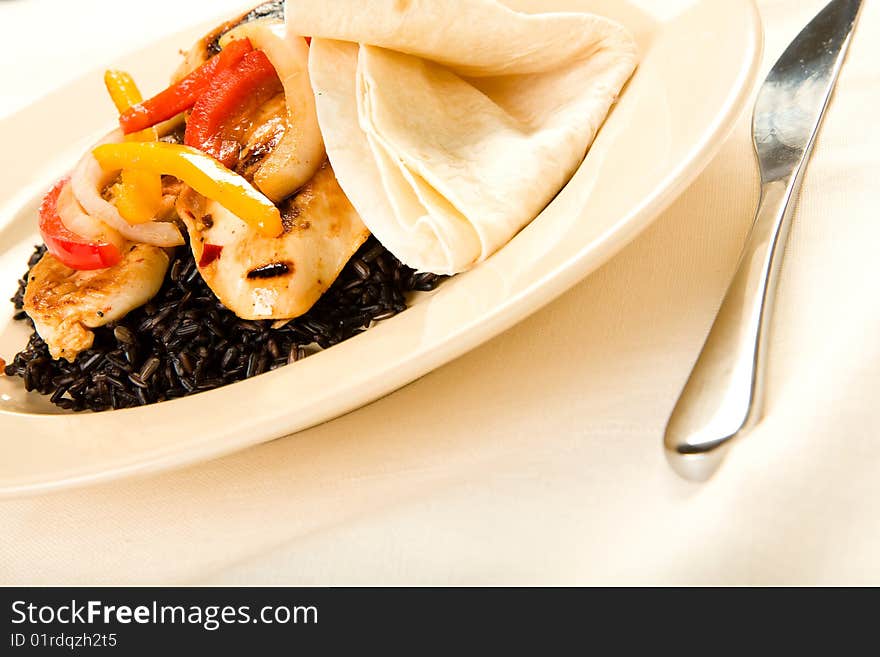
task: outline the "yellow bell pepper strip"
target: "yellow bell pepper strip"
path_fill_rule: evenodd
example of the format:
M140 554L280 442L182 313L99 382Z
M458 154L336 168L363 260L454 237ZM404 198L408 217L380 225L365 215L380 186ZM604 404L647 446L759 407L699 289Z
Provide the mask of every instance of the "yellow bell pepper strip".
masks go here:
M116 187L113 202L122 217L130 224L140 224L149 222L155 219L162 205L162 185L161 176L145 170L127 168L122 170L119 183Z
M271 201L255 189L242 177L228 169L210 156L192 147L161 142L127 142L116 144L104 144L93 149L93 155L104 170L109 171L127 168L140 169L176 177L204 196L213 199L266 237L277 237L282 233L283 227L279 210Z
M121 216L131 224L145 223L153 220L162 206L162 185L161 176L147 171L126 168L122 171L119 185L116 190L115 204ZM118 111L122 113L143 100L142 95L132 77L127 72L107 70L104 77L105 85ZM127 141L156 141L158 137L157 130L152 127L125 136Z
M106 70L104 77L105 86L117 110L121 114L134 105L140 104L143 100L142 95L131 75L122 71ZM125 136L127 140L136 141L155 141L159 138L156 128L151 127Z

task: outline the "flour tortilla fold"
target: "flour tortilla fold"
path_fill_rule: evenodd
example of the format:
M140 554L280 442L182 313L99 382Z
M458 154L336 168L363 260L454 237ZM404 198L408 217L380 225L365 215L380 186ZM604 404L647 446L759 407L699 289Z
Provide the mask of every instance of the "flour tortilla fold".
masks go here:
M312 35L309 69L326 150L340 185L370 230L402 262L421 271L449 274L465 271L504 245L548 204L576 170L637 62L636 44L626 30L613 21L587 13L548 13L531 15L515 12L494 0L289 0L285 10L289 34Z

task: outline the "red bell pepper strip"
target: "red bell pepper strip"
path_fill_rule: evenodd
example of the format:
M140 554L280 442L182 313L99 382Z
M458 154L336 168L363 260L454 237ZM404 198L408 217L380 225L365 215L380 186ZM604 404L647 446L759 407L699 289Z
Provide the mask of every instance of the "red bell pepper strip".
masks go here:
M203 248L203 252L198 264L198 268L203 268L209 265L216 260L220 258L223 249L223 245L218 245L206 243Z
M188 119L184 140L185 144L197 148L210 155L228 167L234 165L241 146L235 137L236 120L251 108L257 107L282 90L280 79L267 56L261 50L253 50L245 55L236 67L219 72L213 79L209 87L196 102Z
M68 179L64 178L56 183L43 199L39 209L39 230L49 252L65 265L73 269L82 270L92 270L110 267L121 261L121 252L114 244L86 239L70 231L62 222L57 210L58 198L64 185L68 183Z
M219 54L212 57L184 78L151 98L132 106L120 115L119 122L124 134L137 132L169 119L192 107L200 96L207 90L212 80L218 73L236 66L246 54L254 50L248 39L238 39L230 42Z

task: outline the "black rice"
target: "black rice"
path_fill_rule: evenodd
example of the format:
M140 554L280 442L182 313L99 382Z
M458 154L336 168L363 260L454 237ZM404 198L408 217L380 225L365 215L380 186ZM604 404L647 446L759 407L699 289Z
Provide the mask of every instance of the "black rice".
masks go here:
M327 348L360 333L376 321L392 317L406 308L410 293L434 289L444 277L415 272L401 263L374 238L368 240L342 271L337 280L308 313L276 329L271 321L242 320L220 303L201 278L189 248L177 248L160 292L148 304L129 313L123 320L95 329L95 345L79 354L74 363L52 359L46 344L34 330L26 347L5 368L6 375L21 377L26 388L50 396L51 402L65 409L98 411L139 406L180 397L226 385L292 363L321 348ZM33 324L22 311L27 272L14 295L15 318ZM30 270L46 252L44 245L36 248L27 265Z

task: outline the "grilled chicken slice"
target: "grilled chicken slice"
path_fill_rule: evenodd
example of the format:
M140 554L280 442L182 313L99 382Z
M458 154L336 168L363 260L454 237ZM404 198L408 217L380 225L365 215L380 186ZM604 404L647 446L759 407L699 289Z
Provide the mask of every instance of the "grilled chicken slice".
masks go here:
M241 106L236 116L227 118L223 131L223 163L244 177L273 202L279 203L295 192L313 176L326 156L308 72L309 48L307 40L289 35L284 22L284 1L272 0L218 27L197 42L184 56L184 61L172 79L178 81L220 51L230 40L248 39L253 47L264 52L278 75L278 87L273 97L263 98L262 93L271 93L272 89L261 89L261 95L255 95Z
M238 173L250 180L267 154L271 152L282 138L286 125L287 110L283 90L279 89L279 92L260 107L256 108L251 107L239 117L235 132L242 149L237 161L232 168ZM284 16L284 0L270 0L249 11L221 24L196 42L191 48L184 53L184 60L172 77L172 82L177 82L196 69L221 50L220 41L225 34L251 22L269 20L283 22Z
M184 60L174 75L173 82L181 79L194 70L212 56L218 53L221 49L219 42L222 36L231 30L243 24L260 20L277 20L283 22L285 0L270 0L249 11L225 22L200 39L184 55Z
M120 263L110 268L88 271L80 271L69 268L48 253L31 269L24 298L24 310L33 321L37 332L48 345L52 358L64 358L72 362L80 352L92 347L95 333L89 330L122 318L130 311L146 303L159 291L169 264L169 257L163 248L142 244L128 246Z
M280 205L284 231L278 238L268 238L251 229L240 219L218 204L188 190L179 197L177 210L189 230L191 247L201 275L223 304L242 319L290 319L305 313L331 285L347 262L368 236L369 232L339 186L329 163L325 161L314 177L294 195Z
M261 105L239 116L233 132L240 145L240 150L236 162L231 168L249 181L254 181L254 175L260 168L266 158L283 138L287 119L287 108L284 93L278 93Z

